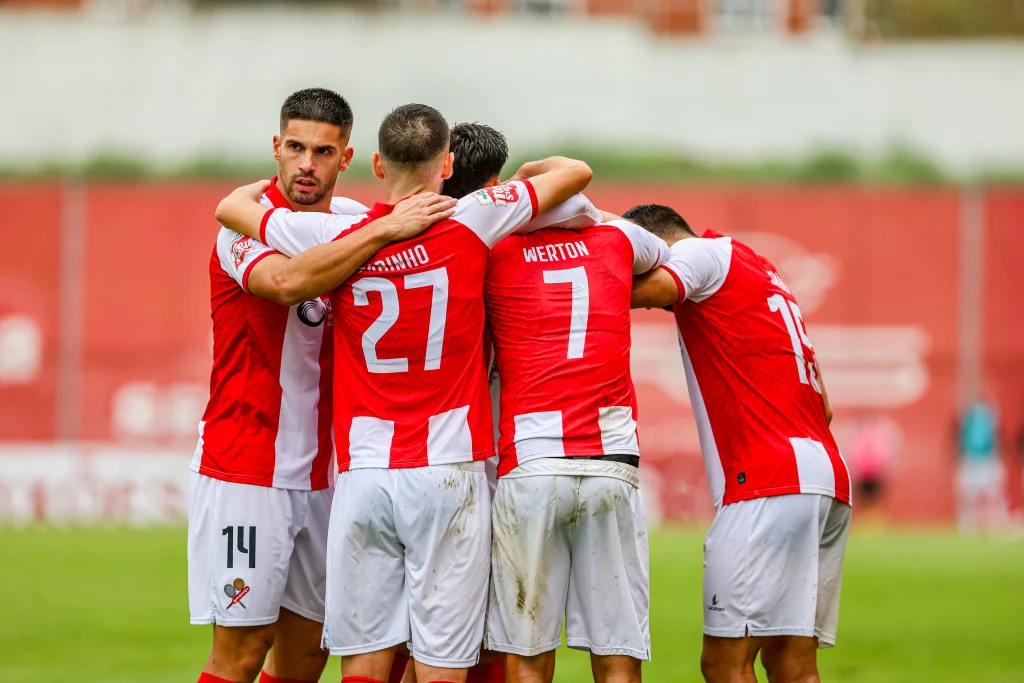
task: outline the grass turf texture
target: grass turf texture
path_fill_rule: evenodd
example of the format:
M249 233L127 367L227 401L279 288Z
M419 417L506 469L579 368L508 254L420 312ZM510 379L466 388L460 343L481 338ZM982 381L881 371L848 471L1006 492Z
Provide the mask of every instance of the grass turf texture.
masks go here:
M189 682L196 679L210 645L210 627L192 627L187 624L185 537L184 530L28 530L0 530L0 681L7 683L39 683L66 680L78 683ZM823 680L889 683L975 681L1006 683L1024 681L1024 541L961 539L948 534L895 532L881 536L854 534L848 547L838 648L820 653ZM701 532L671 528L651 535L653 661L644 667L646 681L698 681L701 619ZM588 655L560 649L555 680L562 683L590 681ZM331 659L322 681L339 681L337 659Z

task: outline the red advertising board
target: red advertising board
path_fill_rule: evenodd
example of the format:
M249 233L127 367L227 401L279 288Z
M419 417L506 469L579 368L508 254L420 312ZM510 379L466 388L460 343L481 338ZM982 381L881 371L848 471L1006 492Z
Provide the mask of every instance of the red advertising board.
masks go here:
M95 184L73 191L59 184L0 184L0 219L14 239L0 257L0 442L49 442L61 436L137 449L177 449L188 458L208 389L210 346L208 266L216 229L212 209L230 184ZM898 520L940 522L953 519L955 456L951 437L960 394L959 376L964 315L961 305L964 271L962 194L955 189L773 188L706 188L664 184L596 184L590 196L603 207L616 212L643 202L667 203L678 209L698 231L710 229L742 239L773 261L800 300L837 416L833 430L848 455L866 431L884 432L889 489L900 493L886 497L887 513ZM670 518L702 518L712 514L672 321L663 311L634 312L633 374L640 398L640 423L646 487L657 496L648 506ZM983 386L1001 405L1006 435L1019 427L1024 400L1024 311L1017 299L1024 286L1024 190L1011 189L986 192L981 230L981 345ZM378 185L345 185L346 194L369 203L381 197Z

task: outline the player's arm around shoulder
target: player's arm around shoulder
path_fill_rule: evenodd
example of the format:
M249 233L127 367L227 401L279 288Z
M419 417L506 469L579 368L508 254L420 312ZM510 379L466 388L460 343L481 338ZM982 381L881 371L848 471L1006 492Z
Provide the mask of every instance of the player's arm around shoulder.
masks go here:
M450 217L454 209L454 200L431 193L425 193L401 202L390 215L371 222L361 229L355 229L366 216L348 217L352 225L328 243L314 247L290 259L277 255L267 258L255 265L249 276L249 289L253 293L281 304L289 306L324 295L342 284L379 250L391 243L413 237L438 221Z
M241 234L257 239L287 256L293 256L331 241L353 224L352 217L319 212L293 212L285 208L269 208L260 203L260 199L269 186L270 181L262 180L255 183L237 188L220 202L215 212L216 219L224 226Z
M662 266L669 258L671 253L669 245L660 237L649 232L633 222L605 212L601 211L603 224L617 229L629 241L633 254L632 271L634 275L644 275Z
M549 210L585 190L593 178L593 171L585 162L565 157L554 156L524 164L510 180L528 182L532 189L532 194L536 203L535 211L539 214Z

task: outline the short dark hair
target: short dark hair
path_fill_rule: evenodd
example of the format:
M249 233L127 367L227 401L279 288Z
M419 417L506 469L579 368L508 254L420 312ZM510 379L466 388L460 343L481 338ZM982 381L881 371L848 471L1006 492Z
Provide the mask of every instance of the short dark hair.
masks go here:
M495 175L499 175L508 158L508 146L504 135L496 129L477 123L459 123L451 129L450 144L450 151L454 153L453 175L443 183L442 194L458 199L482 188L487 181Z
M430 161L443 152L449 145L450 132L447 122L438 110L423 104L407 104L393 109L381 122L378 133L378 152L384 160L397 164L417 165Z
M696 235L684 218L673 209L667 206L655 204L646 204L632 207L623 214L623 218L642 226L650 232L664 239L675 236L682 231L696 237Z
M347 101L336 92L323 88L308 88L296 92L287 97L282 106L280 114L280 126L282 131L291 120L311 121L333 125L338 127L344 131L351 131L353 123L353 115L352 110Z

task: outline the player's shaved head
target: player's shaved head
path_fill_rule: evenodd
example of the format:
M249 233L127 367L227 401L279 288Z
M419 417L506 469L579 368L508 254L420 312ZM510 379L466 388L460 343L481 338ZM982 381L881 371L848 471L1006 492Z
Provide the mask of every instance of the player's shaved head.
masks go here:
M353 114L350 106L344 97L333 91L325 88L308 88L296 92L287 97L282 106L280 114L280 125L282 132L286 129L290 121L295 120L318 122L337 126L343 134L350 133L353 123Z
M683 217L671 207L655 204L646 204L632 207L623 214L624 218L642 227L670 243L682 237L696 235Z
M443 183L442 194L455 198L460 198L484 187L491 181L499 176L508 158L508 146L504 135L495 129L479 123L460 123L452 128L450 138L450 150L454 155L453 175Z
M402 165L408 167L417 167L435 160L448 150L450 135L449 127L446 120L438 110L423 104L408 104L395 108L383 119L378 132L378 152L385 163Z

